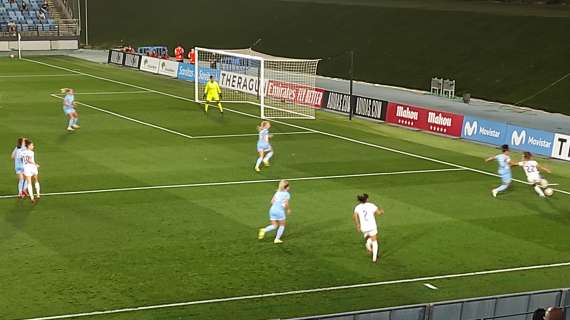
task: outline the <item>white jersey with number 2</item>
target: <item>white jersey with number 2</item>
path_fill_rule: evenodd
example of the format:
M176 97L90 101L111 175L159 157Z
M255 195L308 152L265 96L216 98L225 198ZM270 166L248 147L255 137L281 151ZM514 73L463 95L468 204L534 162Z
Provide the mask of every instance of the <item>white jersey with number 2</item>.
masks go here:
M377 230L377 226L375 216L376 211L377 213L378 207L371 203L360 203L355 208L355 212L357 213L360 223L361 231L365 233L372 231Z
M532 183L541 180L540 173L538 168L538 164L535 160L531 160L529 161L525 161L519 162L519 164L523 169L527 177L527 180Z

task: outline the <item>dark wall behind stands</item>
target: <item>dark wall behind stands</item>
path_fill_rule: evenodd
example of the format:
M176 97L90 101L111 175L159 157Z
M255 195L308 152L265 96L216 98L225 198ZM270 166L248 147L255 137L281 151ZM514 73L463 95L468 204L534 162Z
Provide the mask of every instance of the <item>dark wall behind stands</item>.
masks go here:
M263 38L256 49L272 54L285 56L324 58L318 72L323 75L347 78L348 55L328 59L352 48L356 50L356 78L360 80L427 90L431 76L435 75L456 79L459 93L469 92L476 97L513 103L533 94L570 72L570 18L534 16L531 7L527 15L514 16L500 14L402 8L392 7L337 5L269 0L202 0L176 1L124 0L118 1L98 0L89 2L90 42L98 46L116 46L121 44L146 45L164 44L172 48L177 44L218 48L248 47L258 39ZM570 114L570 76L547 91L528 101L522 105Z

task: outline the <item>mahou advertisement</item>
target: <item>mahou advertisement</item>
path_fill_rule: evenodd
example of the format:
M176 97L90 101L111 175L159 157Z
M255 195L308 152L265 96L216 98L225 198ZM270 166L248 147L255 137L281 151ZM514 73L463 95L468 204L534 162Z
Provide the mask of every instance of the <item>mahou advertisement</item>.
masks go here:
M390 102L388 105L386 117L386 122L408 127L419 129L436 133L456 137L461 137L461 133L463 124L463 116L457 114L422 108L414 106Z

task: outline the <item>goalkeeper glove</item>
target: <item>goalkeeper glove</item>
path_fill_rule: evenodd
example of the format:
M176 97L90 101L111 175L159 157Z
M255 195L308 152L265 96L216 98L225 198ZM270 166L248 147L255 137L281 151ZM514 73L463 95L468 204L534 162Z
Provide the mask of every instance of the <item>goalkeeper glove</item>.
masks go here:
M207 98L206 97L206 94L203 94L203 99Z

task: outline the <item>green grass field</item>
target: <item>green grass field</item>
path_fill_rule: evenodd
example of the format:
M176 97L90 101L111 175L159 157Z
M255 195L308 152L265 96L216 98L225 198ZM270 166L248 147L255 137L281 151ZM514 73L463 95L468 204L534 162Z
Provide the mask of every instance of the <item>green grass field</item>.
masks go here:
M119 2L101 0L89 2L90 43L106 49L114 45L130 43L137 46L164 44L172 49L180 43L186 47L199 46L209 48L246 48L261 39L256 48L260 51L280 56L324 59L319 63L319 74L348 79L348 54L340 55L352 49L356 51L355 78L361 81L428 90L431 78L435 76L456 79L458 95L468 92L474 97L514 104L531 96L569 73L570 42L567 37L570 26L570 6L536 6L516 4L501 4L489 1L429 0L252 0L247 1L225 0L214 1L198 0L167 4L162 8L150 0L123 0ZM525 100L521 105L570 115L568 104L570 88L570 76L533 98ZM168 10L169 6L176 6L177 10Z
M516 182L510 191L494 200L489 193L499 179L484 172L495 172L495 164L485 164L482 159L497 152L494 148L360 120L349 121L340 115L318 112L318 120L273 121L275 155L272 166L257 174L253 169L259 109L251 105L228 105L223 117L213 110L207 115L192 100L193 88L190 83L63 57L45 57L22 61L0 58L0 139L5 154L0 167L0 318L11 320L187 302L182 306L94 316L88 319L273 319L570 286L570 195L558 191L551 199L539 199L529 186ZM34 140L44 196L37 205L13 198L17 183L9 155L18 136L28 137ZM356 194L366 192L387 211L380 219L382 259L377 266L371 263L351 219ZM282 246L256 239L257 228L266 225L269 202L280 178L291 178L292 210ZM68 134L60 100L55 96L63 86L77 89L82 129ZM570 191L570 164L541 160L555 172L546 177L562 190ZM447 275L567 262L562 266L451 278ZM425 288L425 281L439 287L439 291ZM370 288L350 285L380 282ZM439 275L429 281L406 280ZM516 169L515 176L523 180L522 170ZM307 292L302 290L348 286ZM278 295L247 298L272 292Z

